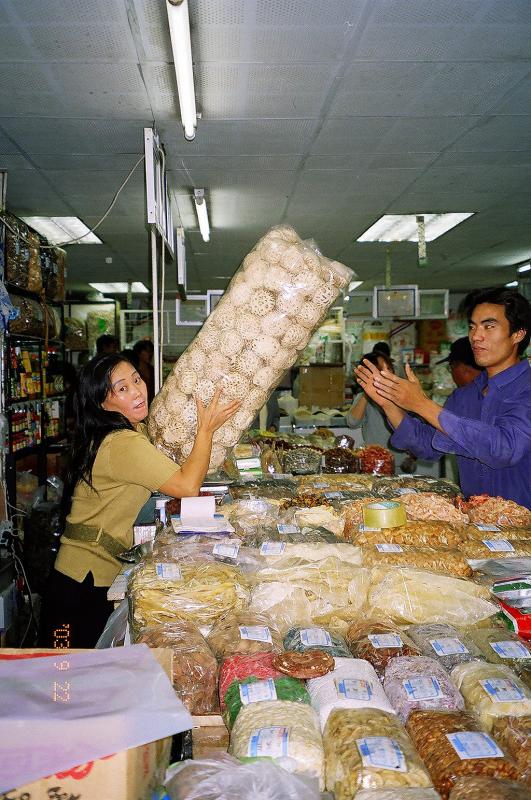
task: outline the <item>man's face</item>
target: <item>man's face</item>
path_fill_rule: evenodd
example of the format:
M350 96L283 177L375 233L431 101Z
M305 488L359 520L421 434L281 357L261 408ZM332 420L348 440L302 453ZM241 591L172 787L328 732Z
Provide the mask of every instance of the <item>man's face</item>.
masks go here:
M469 324L469 337L475 360L478 366L486 368L489 373L493 375L513 365L517 359L517 345L524 337L526 331L520 330L511 334L509 323L505 315L504 305L486 303L477 305L472 314Z

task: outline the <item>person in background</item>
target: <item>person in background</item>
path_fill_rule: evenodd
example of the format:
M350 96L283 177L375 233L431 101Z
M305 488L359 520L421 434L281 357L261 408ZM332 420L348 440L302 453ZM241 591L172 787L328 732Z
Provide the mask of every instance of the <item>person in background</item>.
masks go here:
M137 366L139 373L147 386L148 398L148 405L150 405L155 393L155 385L154 368L152 364L154 353L154 345L149 339L137 341L133 347L133 352L134 356L133 361Z
M451 344L449 354L446 358L436 362L437 364L448 363L452 378L458 388L465 386L479 376L481 369L476 363L470 342L468 337L462 337Z
M117 337L109 334L102 334L96 341L96 354L98 355L106 353L118 353L120 345Z
M384 341L380 341L375 344L372 351L374 353L381 354L391 361L392 361L390 348L388 343Z
M477 366L483 369L472 382L453 391L443 408L425 396L418 380L410 367L406 366L407 379L401 379L388 370L381 372L367 360L355 370L358 380L371 399L381 407L395 431L391 441L396 448L412 450L420 458L436 460L446 453L454 453L457 457L461 487L466 496L485 494L506 498L531 509L531 367L527 359L521 358L529 345L531 332L531 307L529 301L518 292L504 286L473 291L465 298L464 307L468 317L470 342Z

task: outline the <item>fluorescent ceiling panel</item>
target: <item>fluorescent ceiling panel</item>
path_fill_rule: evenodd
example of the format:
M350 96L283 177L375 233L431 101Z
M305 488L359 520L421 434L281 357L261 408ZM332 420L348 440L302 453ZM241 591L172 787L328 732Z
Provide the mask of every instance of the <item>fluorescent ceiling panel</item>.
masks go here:
M59 245L74 244L102 244L102 242L78 217L44 217L36 216L34 217L22 217L26 224L48 239L51 244Z
M372 242L377 241L384 242L405 241L418 242L417 216L423 216L425 221L425 241L433 241L471 216L475 212L432 214L419 212L418 214L396 215L384 215L358 238L357 242Z
M105 282L101 283L95 282L91 282L88 284L98 291L111 294L126 294L128 291L128 282ZM132 282L132 294L149 294L149 289L141 282L136 282Z

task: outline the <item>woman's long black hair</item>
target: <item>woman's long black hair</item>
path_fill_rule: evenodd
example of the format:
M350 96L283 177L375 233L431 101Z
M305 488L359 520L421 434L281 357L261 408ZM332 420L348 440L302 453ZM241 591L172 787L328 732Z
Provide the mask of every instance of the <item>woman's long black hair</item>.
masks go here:
M122 362L131 363L127 358L118 353L107 353L96 356L83 367L79 375L79 381L74 400L74 407L76 424L71 448L63 498L63 512L65 516L69 513L72 495L77 484L81 481L92 487L92 471L98 450L104 438L113 431L124 429L135 429L126 417L119 413L105 410L102 405L112 388L111 376L114 369Z

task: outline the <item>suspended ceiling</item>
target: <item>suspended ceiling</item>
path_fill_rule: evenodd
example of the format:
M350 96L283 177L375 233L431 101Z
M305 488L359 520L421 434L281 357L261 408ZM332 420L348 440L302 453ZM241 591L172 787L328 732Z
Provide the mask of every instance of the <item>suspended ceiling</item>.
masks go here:
M143 127L155 123L167 148L175 215L186 230L189 280L191 290L224 287L245 253L269 226L287 220L305 237L314 236L323 252L354 267L366 289L382 281L386 245L354 242L382 213L474 211L476 215L429 246L429 267L417 269L415 244L392 245L393 281L460 290L514 279L516 264L531 257L530 109L531 1L523 0L190 0L197 101L202 113L195 142L186 142L182 135L164 0L0 0L0 167L8 170L8 208L19 215L78 215L90 226L97 222L143 149ZM99 231L105 245L69 247L69 287L84 290L90 280L149 280L148 239L145 225L143 165L139 166ZM194 187L206 187L212 231L208 245L199 236L191 195Z

